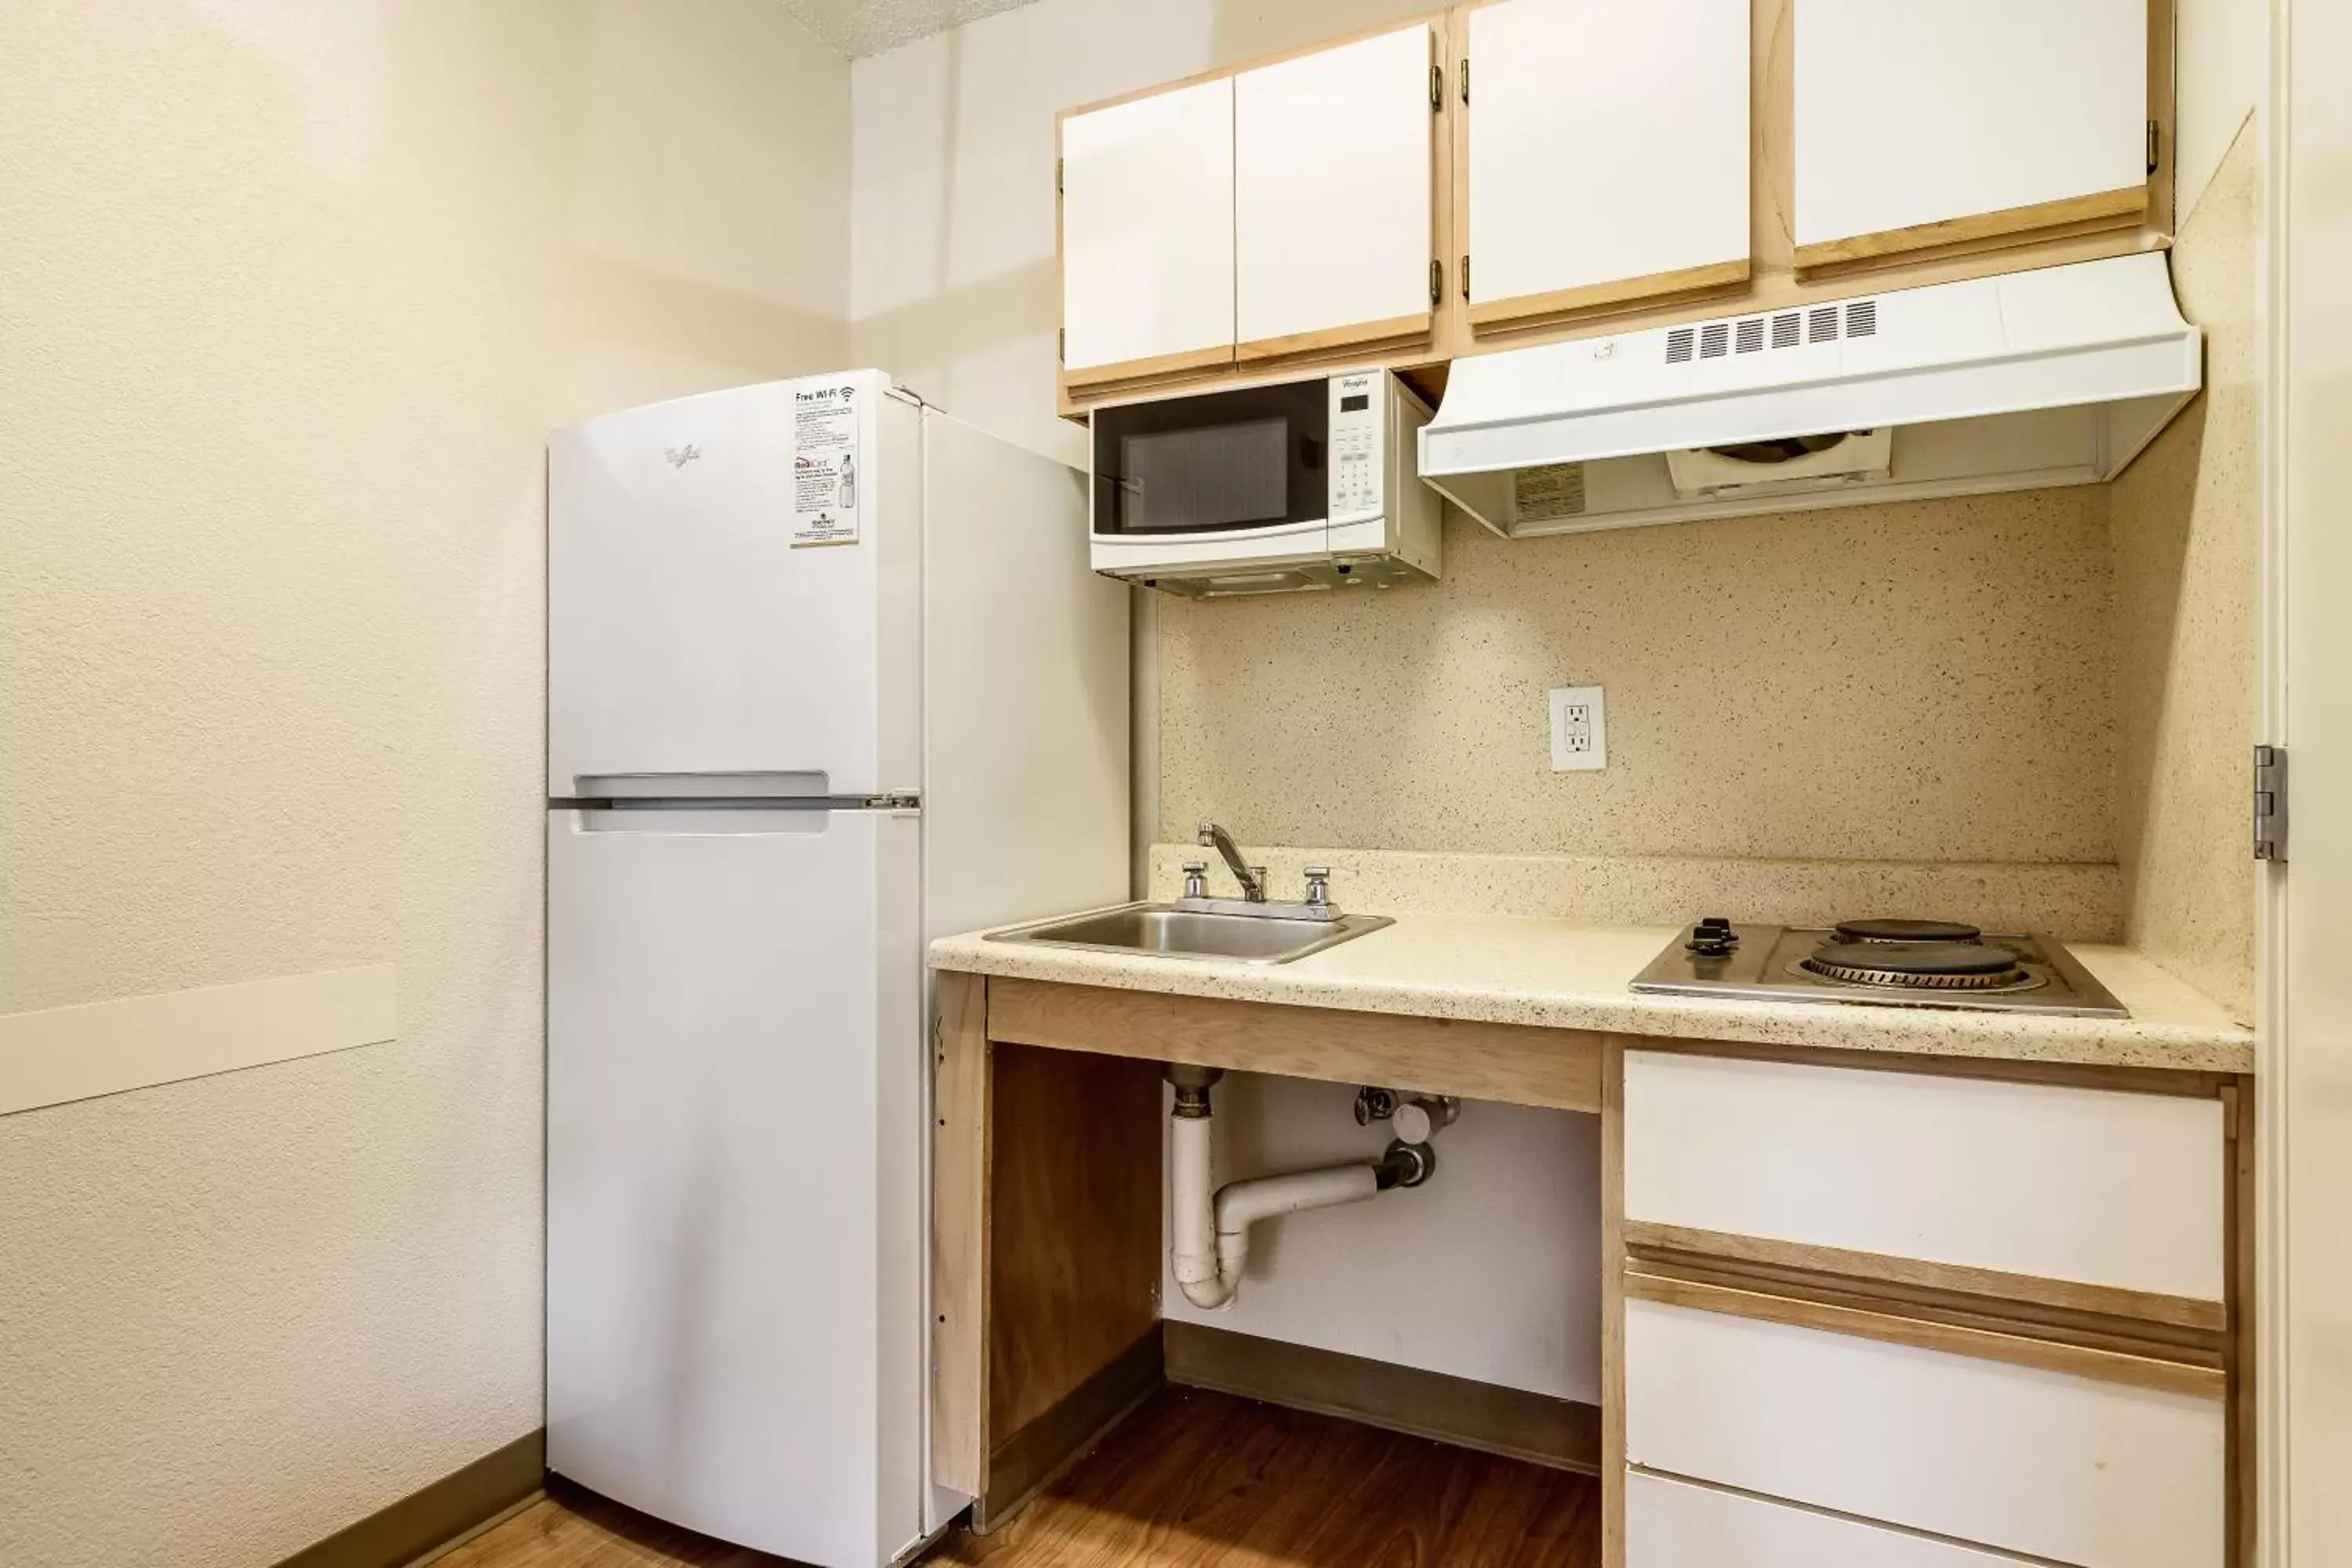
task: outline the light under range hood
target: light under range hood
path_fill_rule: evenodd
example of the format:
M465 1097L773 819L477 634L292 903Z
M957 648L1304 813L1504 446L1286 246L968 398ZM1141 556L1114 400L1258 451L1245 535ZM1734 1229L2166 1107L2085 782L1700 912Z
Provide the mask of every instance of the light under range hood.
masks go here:
M1421 477L1498 533L1521 537L1816 507L2099 482L2113 479L2193 396L2200 384L2201 335L2179 314L2163 252L2147 253L1455 360L1438 416L1419 434Z

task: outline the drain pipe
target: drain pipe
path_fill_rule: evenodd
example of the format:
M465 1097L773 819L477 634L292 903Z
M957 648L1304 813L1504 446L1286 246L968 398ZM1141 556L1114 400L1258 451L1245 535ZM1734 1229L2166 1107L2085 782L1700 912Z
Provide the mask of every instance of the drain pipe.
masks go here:
M1235 1182L1212 1192L1211 1153L1213 1121L1210 1092L1223 1069L1171 1065L1165 1074L1176 1090L1171 1127L1172 1237L1171 1263L1186 1300L1207 1310L1226 1307L1234 1299L1246 1264L1249 1229L1256 1222L1289 1214L1368 1200L1382 1191L1422 1184L1434 1170L1434 1153L1424 1144L1392 1143L1382 1158Z

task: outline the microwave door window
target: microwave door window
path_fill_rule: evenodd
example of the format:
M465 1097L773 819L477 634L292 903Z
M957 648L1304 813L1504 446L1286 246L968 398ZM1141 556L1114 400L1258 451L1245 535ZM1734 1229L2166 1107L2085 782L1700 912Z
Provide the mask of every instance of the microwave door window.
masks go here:
M1328 379L1309 380L1098 409L1092 417L1096 533L1108 536L1237 533L1316 523L1328 515Z
M1278 416L1244 422L1130 435L1122 439L1119 467L1124 532L1208 531L1281 524L1288 511L1288 422Z

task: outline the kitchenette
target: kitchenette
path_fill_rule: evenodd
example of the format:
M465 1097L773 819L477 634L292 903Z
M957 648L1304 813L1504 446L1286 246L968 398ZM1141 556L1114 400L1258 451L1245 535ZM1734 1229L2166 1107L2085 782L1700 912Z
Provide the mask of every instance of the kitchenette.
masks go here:
M1060 114L1061 411L1088 430L1092 566L1138 584L1138 903L936 941L932 1473L993 1534L1062 1500L1118 1510L1130 1444L1159 1441L1167 1389L1229 1394L1598 1479L1597 1540L1526 1560L1663 1565L2231 1564L2252 1552L2254 1077L2250 814L2252 475L2241 465L2252 232L2242 147L2179 189L2170 8L2126 4L1974 16L1830 5L1675 5L1627 13L1506 0Z

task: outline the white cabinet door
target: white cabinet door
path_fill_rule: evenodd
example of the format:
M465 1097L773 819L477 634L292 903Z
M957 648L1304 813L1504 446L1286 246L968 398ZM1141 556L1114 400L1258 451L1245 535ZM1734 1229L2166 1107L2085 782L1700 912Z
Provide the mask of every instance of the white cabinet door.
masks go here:
M1750 249L1750 5L1745 0L1504 0L1469 12L1468 244L1470 321L1481 325L1737 281L1748 276Z
M1795 0L1795 238L1801 267L2143 210L2147 189L2148 0Z
M1236 333L1243 359L1427 333L1433 311L1434 109L1432 100L1434 34L1424 23L1242 73L1234 80Z
M1630 1050L1624 1066L1624 1212L1629 1219L2220 1302L2224 1289L2224 1127L2218 1100Z
M1097 382L1229 363L1234 340L1234 147L1233 80L1219 79L1066 117L1061 123L1064 366L1068 382Z
M1626 1457L1628 1464L2086 1568L2216 1568L2223 1563L2227 1406L2221 1401L1636 1300L1624 1308Z

